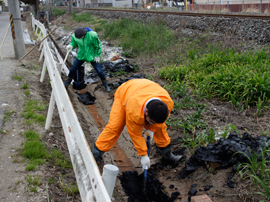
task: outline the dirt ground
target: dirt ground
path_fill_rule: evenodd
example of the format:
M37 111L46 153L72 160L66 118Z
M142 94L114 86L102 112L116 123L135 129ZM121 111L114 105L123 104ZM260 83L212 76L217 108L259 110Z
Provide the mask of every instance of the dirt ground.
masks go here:
M24 120L21 116L23 105L26 99L20 86L25 82L30 83L31 99L37 99L41 102L49 103L51 92L48 75L45 76L45 80L42 84L39 81L43 62L38 62L40 52L34 50L23 62L25 66L18 67L15 72L24 77L23 81L13 80L11 86L14 93L7 96L7 100L10 104L5 108L16 111L9 120L5 122L3 130L5 131L4 135L13 138L14 134L22 143L25 139L19 134L23 131L33 128L39 132L48 147L56 147L62 151L66 157L69 157L68 151L59 116L55 108L52 125L50 131L45 131L44 126L35 125L29 126L24 125ZM24 168L26 164L21 158L15 150L20 147L20 142L11 152L11 157L14 162L7 165L14 170L15 173L19 173L6 190L4 195L1 189L1 200L6 201L12 195L12 201L47 201L47 191L51 201L80 201L80 194L76 193L69 196L61 188L63 183L66 184L70 183L75 184L76 180L72 169L62 169L49 163L41 166L35 171L28 172ZM222 202L259 201L259 197L251 194L250 188L248 182L242 182L238 176L234 176L232 180L235 181L236 188L230 188L227 184L227 179L230 174L231 168L226 169L222 169L212 172L202 167L198 169L186 178L181 180L177 177L180 171L185 167L184 161L175 167L168 166L164 168L156 168L157 178L167 187L163 190L170 195L173 191L180 191L180 198L174 201L188 201L188 192L193 184L197 184L196 188L198 191L197 195L206 194L214 201ZM99 82L87 85L87 87L83 90L89 92L97 98L93 106L88 107L79 102L77 98L76 92L70 85L68 92L86 137L91 148L102 129L108 121L114 93L116 89L111 85L112 91L108 94ZM247 130L252 136L256 136L260 135L260 130L268 131L269 127L269 111L265 112L262 117L255 116L255 109L236 111L231 104L226 103L213 98L213 99L200 101L206 105L206 111L203 115L209 126L216 129L222 128L229 123L234 123L241 134ZM135 170L141 173L140 160L133 146L126 129L120 137L114 149L104 155L103 162L99 164L101 173L104 164L113 164L119 167L120 171L131 170ZM143 74L152 75L155 81L163 85L166 83L158 78L154 60L148 60L144 58L139 58L136 61L140 68L137 74ZM89 26L82 23L72 23L69 16L65 15L53 21L50 27L57 26L64 26L68 27L65 34L69 33L77 27L82 26ZM183 148L181 144L178 140L183 137L183 131L179 130L175 130L168 128L169 135L172 139L172 152ZM40 176L42 183L39 187L38 192L29 192L25 178L28 175L36 175ZM116 184L113 196L115 201L124 202L129 200L125 194L118 178ZM161 156L157 151L153 142L150 157L152 165L160 161ZM177 114L172 114L173 118L183 119L188 114L192 113L192 110L182 110ZM117 151L124 151L130 162L131 167L125 164L117 154ZM109 78L109 84L119 81L119 79L129 77L132 73L124 76ZM54 176L57 180L46 188L46 179ZM27 26L32 38L35 38L30 27L30 22L27 18ZM188 158L191 156L190 151L187 149L184 154ZM203 191L208 184L213 187L207 191ZM61 33L57 33L53 36L57 39ZM27 50L31 50L32 46L27 46ZM173 189L168 188L171 185L175 185ZM63 75L63 81L67 76ZM62 181L60 176L64 176ZM61 47L64 53L64 47Z

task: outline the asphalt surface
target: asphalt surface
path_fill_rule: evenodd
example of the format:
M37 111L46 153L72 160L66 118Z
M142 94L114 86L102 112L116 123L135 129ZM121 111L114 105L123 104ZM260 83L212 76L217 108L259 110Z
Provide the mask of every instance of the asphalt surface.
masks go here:
M15 67L19 65L20 63L15 57L13 42L12 36L9 27L9 13L7 12L2 12L0 15L0 49L1 47L2 43L3 43L2 50L1 48L0 50L2 55L2 61L0 57L0 141L2 137L1 131L3 126L3 124L5 111L3 106L8 104L6 100L5 101L5 96L8 92L3 88L10 80L11 82L11 77L15 69ZM4 42L3 40L8 29L8 32L8 33L6 38ZM21 25L24 26L24 23Z

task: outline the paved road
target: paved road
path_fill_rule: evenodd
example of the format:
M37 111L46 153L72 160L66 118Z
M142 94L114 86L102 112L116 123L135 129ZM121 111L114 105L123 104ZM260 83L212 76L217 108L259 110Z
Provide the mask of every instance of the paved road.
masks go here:
M0 59L0 130L2 129L4 113L3 104L8 104L5 100L5 94L9 92L5 91L7 90L3 90L5 85L11 80L11 77L15 68L19 65L20 65L19 61L15 59L14 49L13 44L13 40L12 38L10 28L9 30L6 39L3 44L2 50L0 50L1 51L3 60ZM7 12L2 12L0 15L0 45L2 45L3 40L7 30L8 30L9 24L9 13ZM1 131L0 133L0 141L1 139Z

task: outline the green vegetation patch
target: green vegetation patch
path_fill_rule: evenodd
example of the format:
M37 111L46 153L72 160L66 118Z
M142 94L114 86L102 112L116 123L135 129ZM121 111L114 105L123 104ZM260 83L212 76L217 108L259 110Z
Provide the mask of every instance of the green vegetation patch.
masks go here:
M94 18L90 12L86 12L79 14L76 13L78 12L73 12L72 15L72 19L77 22L86 22L93 21L94 19Z
M46 120L46 118L41 112L47 108L47 105L45 103L41 103L41 105L38 100L28 100L27 103L26 103L22 113L22 117L25 117L27 120L27 124L30 125L34 122L36 122L40 124L40 125L44 125Z
M125 52L124 54L127 56L134 56L142 54L152 55L156 53L164 51L169 49L174 42L174 36L173 32L169 30L163 22L155 23L148 23L127 19L121 19L111 23L107 23L103 25L104 31L104 37L109 40L111 39L119 41L119 45L122 47Z
M64 15L67 11L63 9L54 9L54 15L55 17L59 16Z
M199 90L201 94L210 97L216 96L223 100L229 101L236 107L241 105L247 107L254 105L260 105L260 108L264 107L269 102L270 96L270 72L268 71L269 65L269 57L264 50L255 52L239 53L229 48L228 50L216 51L197 57L192 55L191 60L185 65L174 65L162 68L160 71L160 77L172 81L186 81L194 88Z
M24 78L16 74L11 77L14 79L20 81L22 81L22 78Z
M28 185L30 192L37 192L37 187L41 185L42 185L42 181L41 183L40 178L39 176L35 176L37 177L27 175L25 178L28 183Z
M24 157L28 159L29 159L29 164L26 168L26 170L35 170L37 166L37 165L41 165L46 163L47 161L51 163L64 169L65 168L72 168L72 165L69 159L68 161L63 154L58 150L54 148L50 150L46 147L44 143L40 141L40 134L32 130L29 130L24 133L27 141L24 144L23 150L22 152Z
M13 110L11 111L6 110L5 113L4 118L4 122L8 121L9 120L10 120L11 115L16 113L17 112Z

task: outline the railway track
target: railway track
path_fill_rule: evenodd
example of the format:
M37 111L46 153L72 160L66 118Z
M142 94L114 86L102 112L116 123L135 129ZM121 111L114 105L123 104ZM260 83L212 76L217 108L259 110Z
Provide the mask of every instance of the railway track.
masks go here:
M172 11L161 11L143 10L139 10L119 9L110 9L90 8L72 8L75 10L84 10L101 11L120 12L142 13L149 13L163 15L173 15L184 16L203 17L215 17L234 18L248 18L255 19L270 20L270 15L252 14L237 14L229 13L231 14L225 13L214 13L194 12L186 12L178 11L180 12Z

